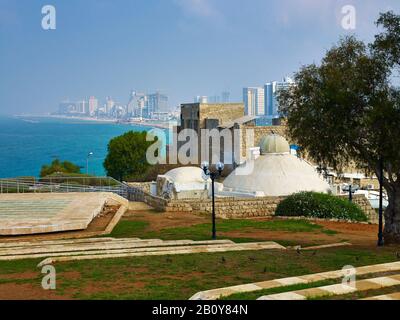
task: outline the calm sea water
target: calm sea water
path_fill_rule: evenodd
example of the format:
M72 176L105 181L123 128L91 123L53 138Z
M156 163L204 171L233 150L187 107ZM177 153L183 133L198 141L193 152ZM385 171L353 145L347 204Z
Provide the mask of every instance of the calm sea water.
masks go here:
M71 161L83 167L82 171L86 173L86 158L89 151L94 153L89 162L89 173L96 175L105 175L103 163L107 153L107 147L109 140L130 130L137 131L149 131L151 127L102 123L66 119L32 118L27 117L23 119L0 117L0 178L7 178L21 176L38 176L42 165L49 163L56 158Z

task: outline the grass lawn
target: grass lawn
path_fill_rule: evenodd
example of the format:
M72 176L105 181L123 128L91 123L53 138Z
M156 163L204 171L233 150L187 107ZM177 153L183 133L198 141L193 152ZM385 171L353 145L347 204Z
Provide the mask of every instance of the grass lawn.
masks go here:
M251 238L246 238L246 234L254 233L256 231L277 231L284 232L309 233L320 233L333 236L336 232L323 227L306 220L271 220L267 221L245 220L217 220L217 231L219 234L219 239L230 239L236 242L244 242L265 241L261 239ZM165 240L177 240L181 239L202 240L210 240L211 223L203 223L185 227L175 227L158 230L150 230L148 221L134 220L122 220L114 229L110 236L116 238L137 237L145 239L157 238ZM239 231L245 236L238 237L234 237L223 235L229 232L236 232ZM278 242L283 245L293 245L297 243L288 240Z
M42 276L41 270L36 267L40 260L0 262L0 299L169 299L173 300L186 299L200 291L236 285L341 269L345 265L359 266L398 261L396 248L377 248L373 245L360 244L353 247L343 247L314 251L304 251L299 254L293 250L272 250L190 254L184 255L140 257L100 260L89 260L55 264L57 275L57 291L44 291L41 287ZM276 235L276 241L284 245L295 245L301 239L305 243L314 244L321 239L331 242L336 242L347 236L354 236L354 232L346 234L340 233L336 236L336 231L306 220L217 220L217 230L219 239L228 238L238 242L255 241L264 241ZM211 225L208 217L174 216L151 214L123 218L110 236L119 238L124 237L155 238L169 240L181 239L210 240ZM229 297L236 299L256 299L262 295L281 291L270 291ZM303 289L303 285L292 289Z
M57 289L50 298L47 291L42 290L40 286L42 275L36 266L39 261L35 260L0 262L0 297L7 297L7 294L12 294L11 289L20 290L26 294L25 298L35 298L40 299L51 298L92 299L187 299L197 292L216 288L279 278L340 269L345 265L359 266L379 263L396 261L396 251L392 248L381 249L345 247L320 251L316 253L306 252L298 254L294 251L262 251L197 254L175 256L151 257L140 257L119 259L80 261L56 264L57 276ZM238 296L234 299L254 298Z

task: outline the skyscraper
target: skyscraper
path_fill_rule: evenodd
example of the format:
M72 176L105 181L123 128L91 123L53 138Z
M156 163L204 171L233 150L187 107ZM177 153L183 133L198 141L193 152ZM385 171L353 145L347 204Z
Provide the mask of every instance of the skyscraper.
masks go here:
M84 100L80 101L79 101L76 103L77 107L77 112L84 114L87 113L86 106L86 101Z
M88 106L88 114L92 116L95 114L98 108L98 100L93 96L92 95L89 99Z
M264 106L265 96L264 88L260 87L248 87L243 89L243 101L245 105L245 114L255 116L264 115L265 105Z
M266 83L264 88L265 92L265 115L272 117L278 117L279 115L279 105L277 99L280 90L284 90L289 88L294 85L294 81L290 78L286 76L282 82L273 81L275 82Z
M153 113L163 112L167 112L169 111L168 100L168 96L165 95L160 93L161 92L156 92L156 93L148 95L148 113L150 117Z
M111 97L107 97L106 100L106 114L110 115L115 105L115 103L112 99Z

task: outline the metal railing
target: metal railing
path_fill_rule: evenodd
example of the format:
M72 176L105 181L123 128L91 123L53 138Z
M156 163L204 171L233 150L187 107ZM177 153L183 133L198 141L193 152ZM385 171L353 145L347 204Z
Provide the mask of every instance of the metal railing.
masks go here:
M131 195L140 192L134 188L133 188L124 183L118 181L110 177L49 177L44 179L28 178L4 179L0 179L0 194L7 193L56 193L79 192L110 192L115 193L125 198L129 199Z

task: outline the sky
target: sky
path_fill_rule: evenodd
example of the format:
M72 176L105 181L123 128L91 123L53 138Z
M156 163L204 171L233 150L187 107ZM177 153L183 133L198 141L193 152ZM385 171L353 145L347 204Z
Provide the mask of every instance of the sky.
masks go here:
M278 80L291 75L303 65L319 61L326 51L344 35L354 34L364 41L372 41L377 29L374 23L380 12L392 10L400 14L400 0L45 0L0 0L0 114L41 113L56 111L59 102L66 99L79 100L94 95L102 101L108 95L120 103L127 104L131 89L149 93L158 90L167 94L173 107L186 102L192 102L194 97L200 95L219 95L223 91L231 91L231 101L242 101L242 87L261 86L266 82ZM46 30L42 29L42 8L47 4L56 8L56 30ZM356 30L345 30L342 25L343 16L342 7L351 4L356 10Z

